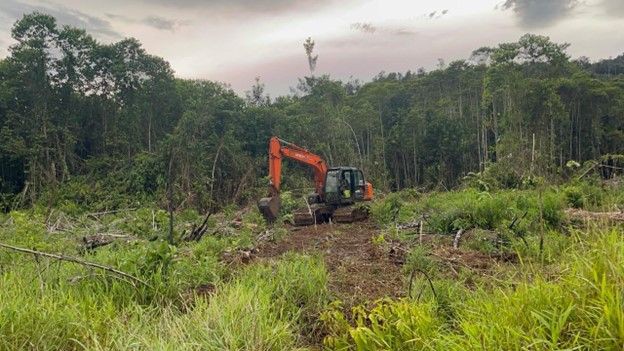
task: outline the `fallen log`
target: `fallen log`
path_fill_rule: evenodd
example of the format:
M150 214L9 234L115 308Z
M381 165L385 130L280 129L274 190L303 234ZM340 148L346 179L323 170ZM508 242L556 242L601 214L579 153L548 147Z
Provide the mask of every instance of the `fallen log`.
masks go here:
M140 239L132 236L120 234L105 233L95 234L96 235L83 236L82 241L82 248L86 250L92 250L99 247L105 246L112 243L117 240L121 239L125 239L127 242Z
M568 209L564 212L570 217L580 219L603 220L607 220L619 222L624 222L624 211L602 212L593 212L580 209Z

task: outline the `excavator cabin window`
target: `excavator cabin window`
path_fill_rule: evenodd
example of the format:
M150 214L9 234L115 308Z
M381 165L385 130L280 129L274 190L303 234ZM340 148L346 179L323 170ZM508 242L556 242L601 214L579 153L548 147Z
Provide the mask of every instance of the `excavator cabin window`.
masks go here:
M340 168L336 169L331 169L327 172L325 188L325 193L331 203L338 198L348 202L355 200L362 200L364 196L365 184L363 175L361 171L357 169L343 169Z

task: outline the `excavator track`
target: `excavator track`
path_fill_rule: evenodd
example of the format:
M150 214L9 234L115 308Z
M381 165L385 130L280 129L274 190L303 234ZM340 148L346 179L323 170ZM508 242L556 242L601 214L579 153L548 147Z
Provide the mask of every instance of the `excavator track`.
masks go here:
M303 208L297 210L293 212L294 221L295 226L304 226L323 223L328 221L332 214L331 208L323 204L314 204L309 207Z
M357 205L347 206L338 208L334 211L332 217L335 222L342 223L349 223L366 220L369 216L369 209L367 206Z

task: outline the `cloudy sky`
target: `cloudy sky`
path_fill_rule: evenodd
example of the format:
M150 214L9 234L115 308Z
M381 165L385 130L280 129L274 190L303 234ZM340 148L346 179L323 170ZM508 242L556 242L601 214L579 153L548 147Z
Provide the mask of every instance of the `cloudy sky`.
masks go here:
M318 55L317 74L329 74L334 78L369 80L379 72L415 70L420 67L432 69L441 57L447 62L469 56L472 50L506 41L514 41L527 32L549 35L554 41L571 43L570 53L574 58L583 55L595 59L613 57L624 52L624 0L98 0L0 0L0 57L6 56L11 41L9 32L13 22L24 14L36 10L54 15L60 23L85 28L99 40L110 43L129 36L137 37L148 51L169 61L179 77L207 79L228 82L239 94L250 88L256 76L260 77L272 95L288 93L290 86L295 86L298 78L309 73L302 42L309 36L315 40Z

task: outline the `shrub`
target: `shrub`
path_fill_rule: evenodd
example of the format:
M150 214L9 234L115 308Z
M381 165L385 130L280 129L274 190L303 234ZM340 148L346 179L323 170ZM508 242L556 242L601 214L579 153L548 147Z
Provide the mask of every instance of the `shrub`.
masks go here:
M546 224L553 228L560 226L563 222L565 217L563 211L563 202L561 198L558 194L552 193L547 193L543 195L542 204L542 212L543 218Z
M429 347L430 341L436 338L442 323L436 316L434 304L428 303L419 304L408 300L381 300L369 311L362 306L352 309L354 325L350 325L345 316L340 310L338 305L333 305L321 315L321 319L327 327L330 333L324 340L324 345L330 350L343 350L347 349L362 350L378 350L425 349Z
M403 267L404 271L408 274L415 270L419 270L428 273L432 273L435 269L435 264L429 256L429 251L425 247L421 246L416 246L411 249L408 255L405 263Z
M585 205L585 200L584 195L579 187L573 186L569 186L564 189L565 196L568 205L574 208L583 208Z
M402 206L403 206L403 202L398 194L390 194L383 199L379 201L374 202L371 208L371 215L375 221L381 224L389 224L395 222L397 219Z

